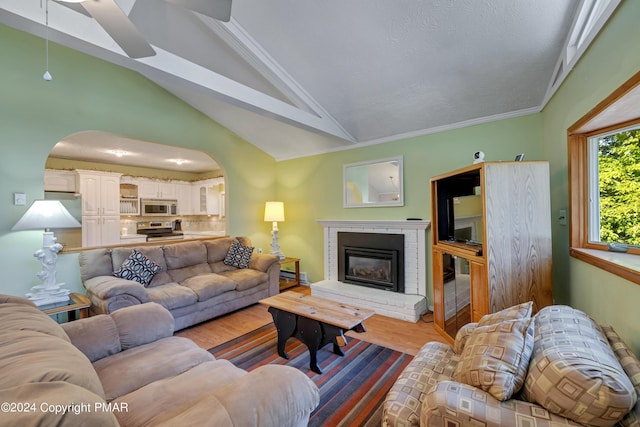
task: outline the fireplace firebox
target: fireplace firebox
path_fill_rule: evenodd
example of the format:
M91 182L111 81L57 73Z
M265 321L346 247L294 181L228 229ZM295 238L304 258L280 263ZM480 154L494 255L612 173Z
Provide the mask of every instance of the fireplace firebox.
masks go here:
M404 292L404 234L338 232L338 279L342 282L402 293Z

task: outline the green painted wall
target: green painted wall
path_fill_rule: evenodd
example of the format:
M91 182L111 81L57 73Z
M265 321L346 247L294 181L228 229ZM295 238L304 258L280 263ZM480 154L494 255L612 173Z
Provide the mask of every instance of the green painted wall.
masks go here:
M258 246L268 250L270 226L262 221L264 200L277 199L285 202L286 222L279 224L281 246L285 254L302 258L301 267L312 281L323 279L323 233L316 219L404 219L408 217L430 218L429 180L432 176L471 164L473 151L483 150L487 160L511 160L518 152L525 152L528 160L550 160L551 176L552 218L568 205L566 129L632 75L640 69L640 51L636 48L640 35L640 1L623 1L615 14L542 113L351 150L274 163L270 157L137 74L113 65L55 45L51 45L50 68L55 81L47 83L42 80L44 47L41 39L0 26L0 50L9 61L2 61L0 87L0 136L5 153L0 158L0 193L7 204L0 219L0 265L5 273L1 291L21 295L36 283L35 274L40 268L31 255L41 244L40 232L10 232L11 228L26 208L12 206L12 192L26 191L29 202L42 196L43 167L51 147L62 137L83 130L100 130L142 139L202 150L210 154L223 165L228 185L230 234L248 234ZM640 324L633 319L640 302L640 287L568 256L568 229L553 220L554 265L554 291L556 302L569 304L586 311L600 322L613 325L636 352L640 354ZM342 204L342 164L404 155L405 207L343 209ZM59 258L59 279L78 289L77 256L64 255ZM431 303L431 281L429 277L428 294Z
M433 176L472 164L474 151L483 151L487 161L513 160L516 154L525 152L528 160L542 160L541 141L542 122L539 114L525 116L409 139L344 151L279 162L277 166L278 187L277 197L285 203L286 222L279 224L279 242L285 255L301 258L301 270L307 272L312 282L324 279L323 228L315 221L319 219L382 219L401 220L414 217L430 220L429 180ZM391 157L403 155L405 203L404 207L343 208L342 177L343 164ZM427 287L429 303L433 304L430 272ZM429 252L427 263L428 269L431 264L431 255ZM432 233L428 231L427 238L430 243Z
M0 66L0 140L3 151L0 161L0 199L4 202L0 219L0 269L4 272L0 292L22 295L39 282L35 276L41 265L31 256L42 244L42 233L38 231L11 232L11 228L27 208L13 205L13 192L26 192L29 205L35 199L43 198L44 167L51 148L63 137L81 131L92 130L109 132L134 138L204 151L220 162L227 180L228 206L228 232L232 235L249 235L258 246L268 247L270 230L261 219L264 201L274 197L275 179L275 161L271 157L189 106L137 73L54 44L50 44L50 70L54 80L46 83L42 78L44 62L44 43L42 39L0 25L0 51L5 59ZM76 254L59 255L58 280L74 290L81 290Z
M543 111L543 153L550 162L552 196L552 210L556 218L559 210L568 208L568 186L567 129L640 69L640 51L637 44L640 39L640 1L623 1L604 29L600 34ZM585 311L601 323L612 325L636 353L640 355L640 324L635 313L640 305L640 286L615 276L569 256L569 229L552 220L553 232L554 292L557 301L568 304Z

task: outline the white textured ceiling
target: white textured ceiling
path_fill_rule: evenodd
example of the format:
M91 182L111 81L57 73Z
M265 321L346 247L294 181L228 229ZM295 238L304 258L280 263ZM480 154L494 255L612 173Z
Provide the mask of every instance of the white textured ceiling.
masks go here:
M537 112L548 98L558 63L580 7L592 0L314 0L234 0L229 24L157 0L116 0L156 51L157 56L135 60L128 58L93 19L55 2L49 4L50 39L73 48L134 69L276 158L286 159L393 140L495 119ZM39 0L0 0L0 22L43 37L44 12Z

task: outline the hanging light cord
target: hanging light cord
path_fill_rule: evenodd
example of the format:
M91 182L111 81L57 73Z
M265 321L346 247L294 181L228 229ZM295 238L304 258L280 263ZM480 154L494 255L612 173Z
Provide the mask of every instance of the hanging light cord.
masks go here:
M46 26L45 33L45 72L43 76L44 80L48 81L53 80L49 72L49 27L48 12L49 14L48 8L49 0L45 0L45 22ZM42 6L42 0L41 1L41 8Z

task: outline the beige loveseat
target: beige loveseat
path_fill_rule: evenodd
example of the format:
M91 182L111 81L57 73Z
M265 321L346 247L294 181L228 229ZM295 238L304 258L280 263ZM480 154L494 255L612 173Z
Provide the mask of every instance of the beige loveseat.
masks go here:
M318 388L305 374L295 368L278 365L267 365L248 372L236 367L226 360L217 360L208 352L186 338L173 336L174 320L168 311L156 303L147 303L118 310L109 315L100 315L59 325L24 298L0 295L0 401L3 405L0 414L0 426L203 426L306 426L311 411L319 404Z
M212 240L188 241L155 246L143 246L135 248L160 267L147 287L135 281L122 279L113 275L133 252L131 247L102 248L80 252L79 259L81 280L92 303L91 310L93 314L107 314L123 307L150 302L158 303L170 311L175 320L175 328L178 330L256 303L260 300L279 293L279 279L280 265L276 256L264 254L252 254L247 268L238 268L223 263L234 240L248 247L252 244L247 237L226 238Z
M458 332L453 346L432 342L426 344L398 378L386 398L383 409L383 426L426 426L433 427L456 426L529 426L533 427L578 426L640 426L640 362L611 327L600 326L584 313L567 306L551 306L543 308L531 319L530 305L523 304L496 314L485 316L477 323L468 324Z

